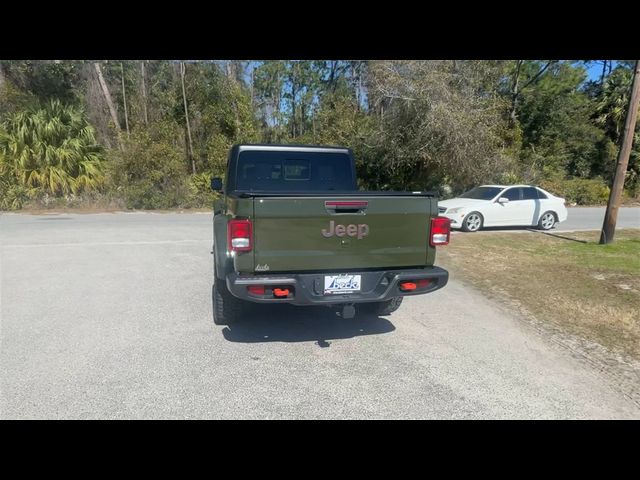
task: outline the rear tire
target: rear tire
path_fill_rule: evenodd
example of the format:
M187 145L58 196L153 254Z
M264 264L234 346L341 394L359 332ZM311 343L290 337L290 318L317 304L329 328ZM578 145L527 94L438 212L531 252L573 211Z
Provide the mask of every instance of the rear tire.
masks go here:
M553 228L557 222L557 219L553 211L546 211L540 218L538 224L538 228L541 230L549 230Z
M358 308L361 313L373 315L385 316L389 315L397 310L400 306L403 300L403 297L395 297L389 300L381 302L375 302L359 304Z
M244 308L243 301L236 298L229 292L225 284L217 279L216 280L212 288L213 306L213 316L214 324L219 325L231 325L239 320L243 312Z
M226 285L225 280L218 277L217 265L214 258L214 283L212 289L213 317L214 324L219 325L230 325L237 321L244 312L245 302L233 296L229 291Z
M483 225L484 220L482 216L479 212L473 211L466 215L462 222L462 230L465 232L475 232L481 229Z

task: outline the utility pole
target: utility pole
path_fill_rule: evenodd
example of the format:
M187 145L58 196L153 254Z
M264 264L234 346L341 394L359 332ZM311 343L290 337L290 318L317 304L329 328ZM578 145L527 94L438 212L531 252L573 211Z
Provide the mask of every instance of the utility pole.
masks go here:
M627 114L618 157L616 170L610 194L606 211L599 244L607 244L613 241L619 208L623 190L625 177L633 141L640 99L640 60L636 60L632 81L631 93L628 107Z

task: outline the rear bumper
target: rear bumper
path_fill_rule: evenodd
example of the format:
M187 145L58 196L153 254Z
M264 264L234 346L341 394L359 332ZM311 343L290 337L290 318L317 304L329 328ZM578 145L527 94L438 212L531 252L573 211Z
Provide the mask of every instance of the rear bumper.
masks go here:
M566 221L568 217L568 212L567 208L563 206L563 207L556 210L556 212L558 219L558 223L560 223Z
M428 267L430 268L342 272L362 275L361 292L356 293L333 295L324 295L324 273L315 273L283 275L240 275L233 273L227 275L226 282L228 289L235 297L245 300L258 303L289 303L295 305L333 305L349 303L379 302L400 296L418 295L432 292L445 286L448 281L448 272L440 267ZM247 287L261 285L283 288L291 287L292 293L289 298L278 298L266 295L260 296L250 293ZM428 286L422 289L409 292L401 291L399 287L400 281L427 279L433 280Z

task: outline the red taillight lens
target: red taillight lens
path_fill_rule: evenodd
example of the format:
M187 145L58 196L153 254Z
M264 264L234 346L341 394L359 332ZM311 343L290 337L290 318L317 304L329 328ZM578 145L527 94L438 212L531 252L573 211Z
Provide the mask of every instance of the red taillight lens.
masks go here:
M434 247L438 245L446 245L449 243L450 235L450 220L445 217L435 217L431 219L431 224L430 245Z
M431 279L419 279L417 280L401 281L399 284L399 289L402 291L407 292L416 290L420 290L430 286L433 280Z
M228 223L228 247L231 251L244 252L252 250L252 225L250 220L230 220Z
M265 289L264 285L253 285L247 287L247 290L251 293L255 295L265 295Z
M406 281L400 283L400 289L403 291L411 291L416 290L417 286L415 282L410 282Z

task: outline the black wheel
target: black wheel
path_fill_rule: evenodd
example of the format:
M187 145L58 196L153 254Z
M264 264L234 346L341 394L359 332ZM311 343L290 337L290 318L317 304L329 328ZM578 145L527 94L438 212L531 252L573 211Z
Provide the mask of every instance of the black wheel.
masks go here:
M243 312L243 301L233 296L228 290L225 284L217 278L212 288L213 306L213 320L216 325L229 325L239 320Z
M554 213L550 211L546 211L540 218L538 224L538 228L542 230L549 230L555 226L557 219Z
M237 321L243 313L244 302L231 294L228 289L223 279L218 278L217 271L217 266L214 259L214 284L212 288L213 320L216 325L229 325Z
M403 297L395 297L387 301L379 302L363 303L358 305L358 308L361 313L384 316L389 315L398 309L403 301Z
M462 230L466 232L473 232L477 231L481 229L483 225L483 219L482 215L478 212L473 211L466 215L462 222Z

